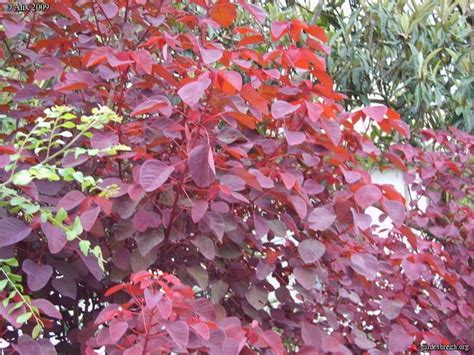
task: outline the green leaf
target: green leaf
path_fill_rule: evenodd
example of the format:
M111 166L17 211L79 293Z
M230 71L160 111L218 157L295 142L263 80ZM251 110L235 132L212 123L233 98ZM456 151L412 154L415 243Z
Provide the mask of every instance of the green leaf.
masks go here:
M32 338L34 339L38 338L38 337L41 333L43 329L40 324L35 324L37 325L33 328L32 333Z
M33 179L29 171L30 170L23 170L15 174L14 175L12 181L15 185L20 186L28 185Z
M81 240L79 243L79 247L82 253L86 256L88 255L90 248L91 242L87 240Z
M11 258L2 260L1 259L2 263L3 263L12 267L18 267L19 265L19 263L17 259L15 258Z
M8 284L8 280L4 279L6 280L0 280L0 291L3 291L7 285Z
M16 322L22 324L27 322L32 316L33 315L32 312L27 312L17 317Z

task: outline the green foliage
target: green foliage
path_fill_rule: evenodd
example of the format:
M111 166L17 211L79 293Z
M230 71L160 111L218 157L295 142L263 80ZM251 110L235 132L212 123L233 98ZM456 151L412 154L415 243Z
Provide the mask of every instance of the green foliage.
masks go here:
M69 241L77 239L81 241L80 235L83 231L80 218L76 217L69 226L65 222L68 216L64 209L60 209L54 214L50 209L32 201L29 197L20 194L13 186L27 186L32 180L67 181L74 181L81 186L82 191L92 191L96 189L99 181L90 176L87 176L71 167L61 168L56 165L55 159L71 154L77 157L83 154L94 156L100 153L113 155L120 151L130 150L127 146L118 145L102 150L76 147L75 143L83 136L92 137L92 129L100 129L112 122L121 122L121 118L107 107L95 108L90 116L83 116L79 119L72 112L71 108L64 106L56 106L45 110L45 117L38 118L34 127L26 133L18 130L13 144L18 153L10 155L11 163L4 169L10 172L10 178L0 186L0 206L7 206L11 213L21 215L27 222L31 221L34 215L39 213L43 222L48 221L54 225L63 229ZM21 171L17 171L17 166L23 158L26 150L32 151L35 155L44 157L39 163ZM82 243L80 249L86 256L90 252L99 259L99 264L103 269L103 262L100 248L91 248L89 243ZM109 186L100 192L101 196L106 196L115 190L115 186Z
M467 20L468 1L464 0L453 1L441 0L421 1L403 0L363 1L348 14L343 13L341 7L342 1L331 1L327 3L319 23L326 26L332 31L330 46L332 50L328 63L330 72L339 90L348 96L347 107L351 108L377 102L387 105L398 111L415 132L422 128L446 128L449 124L470 132L474 129L473 93L470 89L474 80L471 70L470 45L469 39L470 27Z
M24 293L24 288L22 284L23 277L16 273L14 269L18 268L19 264L17 258L12 258L8 259L0 259L0 293L6 294L2 300L2 305L6 310L9 315L16 317L15 320L17 324L25 324L33 317L35 324L32 334L33 338L37 338L43 329L44 325L40 317L40 313L37 307L32 305L30 297Z

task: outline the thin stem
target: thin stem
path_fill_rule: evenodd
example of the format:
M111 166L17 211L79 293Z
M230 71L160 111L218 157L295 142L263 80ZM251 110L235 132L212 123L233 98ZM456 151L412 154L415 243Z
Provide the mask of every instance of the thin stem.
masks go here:
M23 295L18 289L14 283L9 277L8 275L2 267L1 269L0 269L8 281L15 291L20 297L24 303L28 308L32 314L35 319L35 320L41 327L45 327L44 326L43 322L39 319L35 312L32 308L29 302L25 299Z

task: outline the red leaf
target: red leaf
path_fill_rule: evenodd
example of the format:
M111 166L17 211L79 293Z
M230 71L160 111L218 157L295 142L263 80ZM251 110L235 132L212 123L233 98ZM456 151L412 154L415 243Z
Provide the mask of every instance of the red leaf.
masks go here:
M172 108L171 104L167 98L164 97L160 99L155 99L147 100L138 105L134 109L131 113L131 116L137 116L149 113L153 113L160 112L163 116L169 117L172 112Z
M255 129L256 127L256 119L252 116L238 112L229 112L227 114L236 120L243 125L251 129Z
M135 61L137 70L145 73L149 75L152 74L153 62L152 58L150 54L147 50L143 49L139 49L139 50L134 51L130 54L134 60Z
M211 148L208 144L202 144L193 148L190 154L189 153L188 164L191 175L195 183L200 187L206 187L210 185L215 179L216 174L215 169L213 155Z
M140 184L144 190L144 191L149 192L156 190L162 186L168 179L173 172L174 171L174 167L167 165L162 162L154 159L146 161L141 167L140 170L140 179L139 177Z
M242 88L242 77L239 73L235 71L223 70L218 73L221 88L224 92L229 94L233 94L241 90Z
M170 321L165 324L165 328L166 330L178 347L184 350L187 348L189 341L189 327L187 323L183 321Z
M205 79L202 81L196 81L186 84L178 90L178 94L183 101L190 106L195 106L199 101L201 97L209 86L211 82L209 79Z
M409 139L410 139L410 130L408 125L404 121L398 120L390 120L390 125L402 135L406 138Z
M22 221L12 217L4 217L0 219L0 248L7 246L12 245L19 242L28 237L32 230L26 223Z
M85 67L89 67L104 63L107 59L107 55L110 50L109 48L105 47L99 47L88 53L88 59Z
M193 324L192 323L191 327L195 332L197 334L201 337L206 340L209 340L210 338L210 332L209 327L206 323L202 322L199 323Z
M310 25L305 31L314 37L317 38L323 42L327 42L328 40L328 38L324 30L320 27L316 25Z
M301 335L305 345L311 345L317 348L320 348L322 339L322 337L320 329L315 325L310 323L304 322L302 322L301 331Z
M341 170L345 179L347 183L351 184L356 182L359 181L362 176L361 174L355 171L350 171L346 170L341 167Z
M273 118L278 119L290 114L296 111L300 107L299 103L298 105L293 105L285 101L277 100L272 105L271 109L271 113Z
M326 249L324 244L317 240L313 239L304 239L298 246L298 252L301 257L306 264L310 264L314 263L320 259L324 254Z
M381 199L382 195L381 191L377 186L370 184L361 187L356 191L354 197L357 204L363 209L365 209L370 206L377 202Z
M209 14L212 19L218 23L223 27L228 27L236 20L237 13L235 5L229 2L221 2L223 3L218 3L212 6L209 11Z
M317 231L324 231L330 228L333 223L336 219L336 215L327 208L325 207L318 207L313 210L310 214L308 218L309 226L312 230Z

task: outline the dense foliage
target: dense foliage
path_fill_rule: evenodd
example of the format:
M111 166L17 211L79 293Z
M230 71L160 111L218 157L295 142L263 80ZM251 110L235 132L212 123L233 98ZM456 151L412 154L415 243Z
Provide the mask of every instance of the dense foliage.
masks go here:
M2 87L2 113L10 119L0 147L0 232L2 337L13 345L8 350L28 354L36 352L92 352L104 346L108 353L135 353L201 351L217 354L275 353L358 353L403 352L415 343L469 343L473 338L472 283L473 178L472 169L473 137L454 128L444 132L423 131L422 138L434 148L430 151L408 145L409 129L396 112L383 106L372 106L347 113L326 69L327 38L322 28L295 20L269 23L264 10L244 0L209 2L132 1L100 2L82 0L74 2L56 2L44 13L1 13L4 67ZM407 201L390 185L374 184L364 166L370 161L403 170L414 192L429 205L425 208L418 200ZM353 129L358 120L369 120L387 134L397 132L402 138L386 152L379 150L368 136ZM373 205L394 223L390 231L381 231L365 210Z
M326 2L323 17L327 27L333 31L330 43L332 50L329 60L329 71L332 75L338 89L351 99L346 102L349 107L364 105L377 101L397 110L415 133L424 128L445 128L452 125L472 133L474 128L474 98L472 88L474 80L472 69L473 61L472 52L471 26L468 21L469 16L469 1L462 0L452 1L441 0L419 1L406 0L356 1L350 13L344 13L341 8L342 0Z
M388 106L400 113L403 120L409 124L413 132L412 143L421 144L418 133L423 128L445 128L451 125L472 133L474 127L473 94L471 89L473 81L472 68L474 61L472 53L473 35L471 29L473 19L468 0L449 1L445 0L371 0L367 1L351 0L325 0L315 1L303 0L289 1L260 1L269 12L270 18L275 21L290 19L296 16L312 24L318 24L326 30L330 39L328 49L328 72L333 78L338 91L347 95L349 99L343 103L348 110L377 102ZM373 129L373 135L382 138L381 132ZM388 144L393 138L381 140Z

